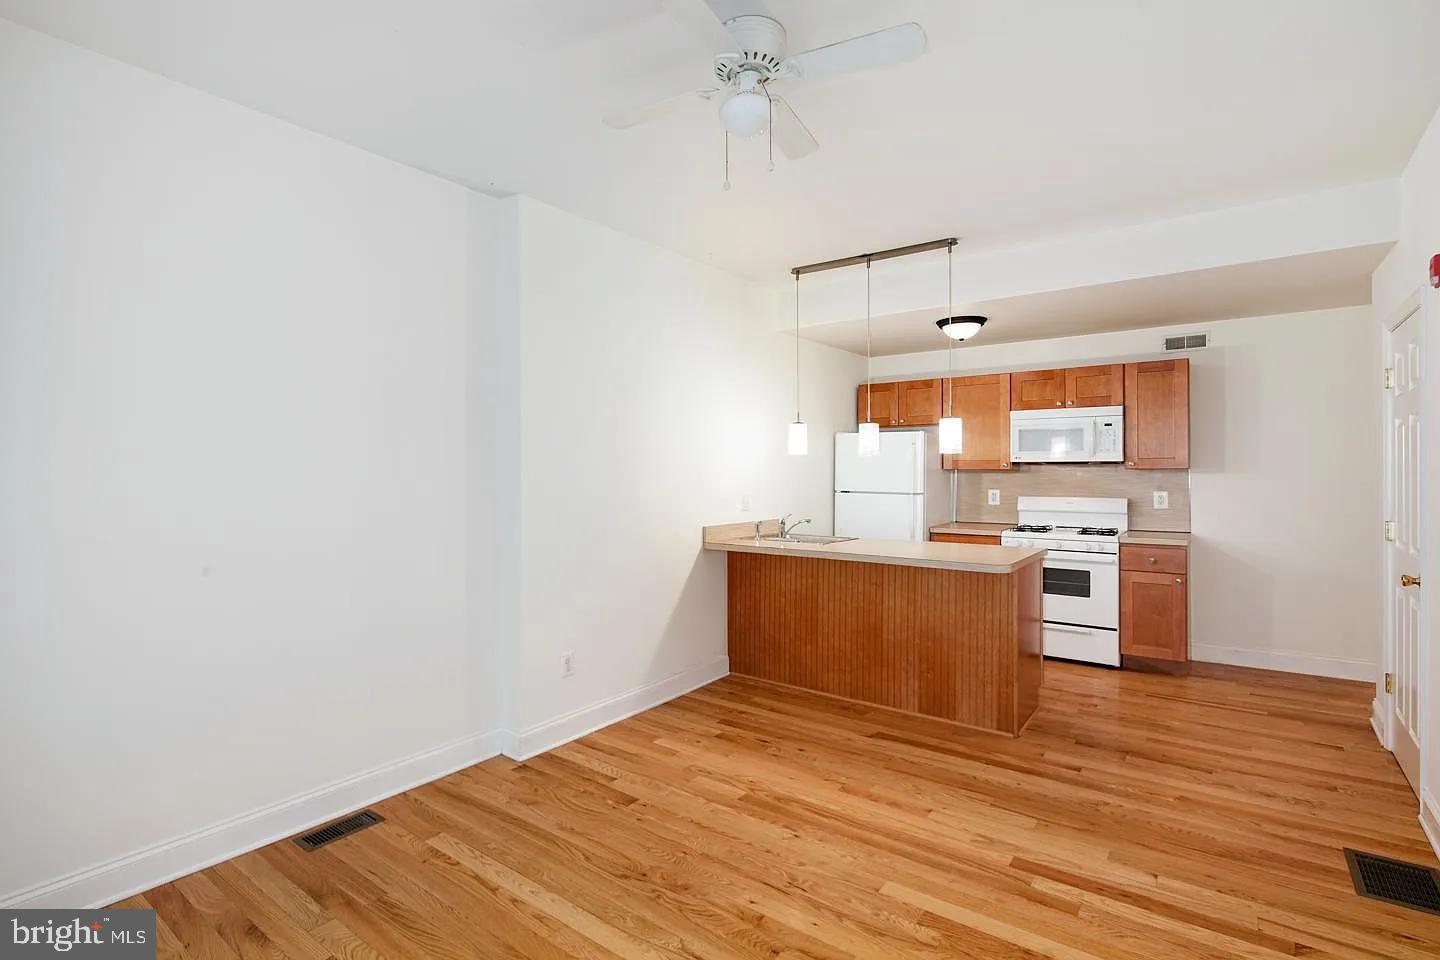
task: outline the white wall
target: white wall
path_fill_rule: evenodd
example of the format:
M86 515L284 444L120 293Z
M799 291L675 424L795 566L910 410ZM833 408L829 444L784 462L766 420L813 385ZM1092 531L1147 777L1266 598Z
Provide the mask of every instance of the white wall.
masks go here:
M812 455L787 457L795 340L777 332L769 291L526 199L493 200L0 20L0 397L0 557L0 729L0 905L69 906L109 902L498 752L539 749L725 672L723 559L698 549L702 524L795 511L830 529L831 433L850 424L859 358L804 342L804 415L811 425ZM576 652L576 675L559 677L560 652Z
M1403 305L1418 295L1423 311L1426 363L1432 373L1425 394L1425 481L1427 489L1426 547L1423 558L1423 576L1435 583L1440 566L1440 476L1440 383L1435 382L1433 371L1440 370L1440 297L1428 284L1429 259L1440 251L1440 113L1432 120L1402 176L1402 237L1372 277L1373 316L1381 329L1397 320ZM1440 605L1427 598L1428 626L1424 655L1426 675L1423 721L1426 727L1422 745L1422 818L1440 856ZM1377 683L1377 697L1382 705L1386 702L1382 683Z
M1191 491L1193 544L1191 554L1192 656L1196 659L1369 680L1379 656L1378 546L1376 536L1380 483L1378 349L1368 308L1347 308L1177 327L988 346L976 344L954 351L956 369L971 371L1067 365L1154 356L1167 333L1207 332L1211 346L1191 353ZM891 377L944 370L944 352L876 359L876 377Z
M28 894L44 904L90 902L297 824L495 749L495 723L493 647L467 627L467 474L485 455L467 461L467 329L480 309L469 246L491 203L464 189L0 21L0 499L0 903ZM196 832L178 854L155 846Z
M724 559L698 550L702 524L794 514L813 517L818 532L831 529L833 432L854 427L853 392L864 362L850 353L802 342L802 414L809 424L811 454L803 458L786 455L786 426L793 417L794 338L774 332L773 300L768 290L534 201L520 199L522 376L521 545L521 709L511 714L521 756L725 671ZM561 677L561 655L575 652L575 675ZM749 512L739 509L744 495L752 498Z

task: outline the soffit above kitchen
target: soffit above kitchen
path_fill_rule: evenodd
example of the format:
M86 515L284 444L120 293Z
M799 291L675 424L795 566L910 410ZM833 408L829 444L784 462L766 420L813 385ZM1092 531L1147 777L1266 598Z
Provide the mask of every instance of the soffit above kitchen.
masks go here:
M1428 52L1440 28L1440 5L1428 0L1216 0L1048 0L1021 4L971 0L711 0L717 15L764 14L782 21L797 51L910 20L929 36L926 56L892 67L805 85L786 95L821 144L815 153L767 172L764 140L731 140L731 191L721 190L723 140L712 109L686 110L634 130L608 130L600 117L617 106L700 85L709 73L710 52L657 0L439 0L402 4L372 0L125 0L0 0L0 16L477 189L530 196L742 275L782 281L789 266L938 236L961 236L971 252L1397 176L1440 100L1440 61Z
M1346 249L991 300L957 303L954 313L986 315L989 319L982 332L967 343L978 346L1333 308L1369 304L1371 275L1392 245L1384 243ZM948 342L934 324L943 311L926 309L874 317L870 326L871 354L885 356L945 350ZM802 338L865 355L867 328L863 318L802 326Z

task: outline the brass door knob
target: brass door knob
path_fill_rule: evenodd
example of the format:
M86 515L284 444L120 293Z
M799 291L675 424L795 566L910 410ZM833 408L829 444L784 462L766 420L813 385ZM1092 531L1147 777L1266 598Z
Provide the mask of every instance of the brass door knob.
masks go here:
M1421 576L1412 576L1404 573L1400 577L1400 583L1402 587L1417 587L1421 586Z

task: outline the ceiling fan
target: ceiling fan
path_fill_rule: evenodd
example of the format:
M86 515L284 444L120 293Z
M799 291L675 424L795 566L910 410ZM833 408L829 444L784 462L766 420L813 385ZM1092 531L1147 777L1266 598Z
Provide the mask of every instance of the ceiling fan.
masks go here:
M788 104L771 87L825 78L914 60L926 51L926 36L919 23L905 23L787 56L785 28L778 21L763 15L741 15L722 22L703 0L662 0L665 9L692 28L714 50L713 71L715 84L639 106L610 113L603 118L606 125L618 129L640 125L698 100L719 100L719 120L728 134L746 138L769 130L773 142L789 159L799 159L817 150L818 142Z

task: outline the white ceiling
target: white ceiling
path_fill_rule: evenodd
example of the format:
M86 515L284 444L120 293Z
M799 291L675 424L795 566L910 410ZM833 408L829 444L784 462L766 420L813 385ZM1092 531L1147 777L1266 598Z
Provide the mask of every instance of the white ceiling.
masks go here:
M957 305L956 314L980 314L991 318L980 334L966 343L976 346L1142 328L1368 304L1370 300L1370 275L1392 245L1384 243L1339 250ZM877 357L945 349L947 342L934 323L945 313L943 309L892 314L871 319L871 354ZM863 355L866 351L865 320L849 319L802 327L802 337Z
M0 0L0 15L467 185L499 193L519 192L746 275L781 281L788 266L946 235L961 235L972 250L1397 175L1440 99L1440 59L1431 54L1440 23L1436 0L902 0L710 0L721 15L761 11L782 20L798 50L910 19L925 25L932 50L918 62L797 89L787 97L823 145L818 154L765 173L762 145L747 141L734 149L733 190L722 192L720 128L706 106L628 132L606 129L598 119L606 110L700 85L709 71L703 46L651 0Z

